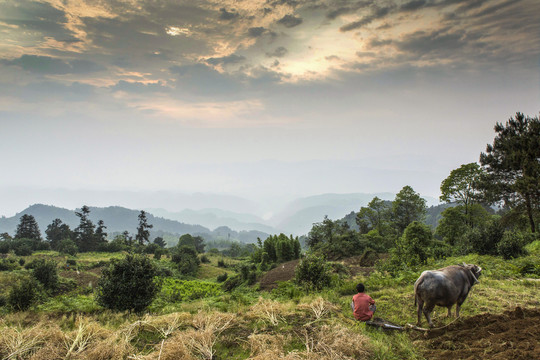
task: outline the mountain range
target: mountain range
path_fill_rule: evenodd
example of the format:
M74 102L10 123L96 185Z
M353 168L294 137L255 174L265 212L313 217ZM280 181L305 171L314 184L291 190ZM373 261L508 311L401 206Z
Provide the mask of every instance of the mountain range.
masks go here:
M151 236L162 236L171 243L181 235L187 233L194 235L199 235L211 240L235 240L247 243L256 241L258 236L263 239L270 234L282 233L297 235L307 234L315 222L320 222L327 216L332 219L342 218L346 215L357 211L364 206L376 196L384 200L392 200L396 196L391 193L378 193L374 194L358 193L350 194L328 194L299 198L286 204L272 216L262 217L254 214L238 212L219 208L191 209L184 209L180 211L170 211L156 207L145 208L148 214L148 222L153 225ZM0 217L0 232L7 232L14 235L21 216L26 213L34 216L42 232L54 219L59 218L73 229L80 223L75 211L50 205L35 204L11 217ZM118 206L90 207L90 218L95 224L99 220L104 220L108 233L120 233L126 230L134 234L138 225L138 215L141 211ZM429 206L437 203L435 199L426 198Z

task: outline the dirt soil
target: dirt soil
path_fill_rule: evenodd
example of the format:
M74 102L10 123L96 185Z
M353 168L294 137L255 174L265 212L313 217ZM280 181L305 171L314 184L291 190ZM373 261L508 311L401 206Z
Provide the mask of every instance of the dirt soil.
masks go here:
M424 355L426 359L464 360L483 359L501 360L506 359L521 360L540 359L540 309L524 309L517 307L513 310L497 315L488 313L458 320L445 329L431 331L425 336L413 334L416 343L422 344L425 350Z
M275 268L271 270L264 275L260 281L260 288L263 290L270 290L277 287L277 281L287 281L293 279L295 275L295 269L300 260L293 260L288 262L280 264Z

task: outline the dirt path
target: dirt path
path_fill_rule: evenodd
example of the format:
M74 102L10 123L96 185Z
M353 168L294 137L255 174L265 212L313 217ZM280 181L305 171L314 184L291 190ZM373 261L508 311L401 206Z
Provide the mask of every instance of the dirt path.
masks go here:
M497 315L487 313L459 320L445 329L430 332L426 338L419 335L413 335L418 343L422 344L425 349L424 355L426 359L464 360L481 359L501 360L506 359L519 360L540 359L540 309L523 309L518 307L513 310Z
M280 264L275 268L271 270L264 275L260 281L260 288L263 290L270 290L277 287L277 281L284 281L291 280L295 275L295 269L300 260L293 260L288 262Z

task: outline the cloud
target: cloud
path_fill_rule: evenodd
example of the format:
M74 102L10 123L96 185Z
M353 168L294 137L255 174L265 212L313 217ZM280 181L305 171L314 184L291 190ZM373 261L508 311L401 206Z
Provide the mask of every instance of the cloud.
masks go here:
M232 54L227 56L221 57L209 58L205 61L209 64L214 65L223 65L234 64L239 63L245 60L245 56L241 56L234 54Z
M343 32L354 30L369 24L375 20L383 18L389 14L394 7L392 5L387 7L376 7L370 15L366 16L359 20L345 25L339 28L342 33Z
M263 27L252 27L248 29L248 36L251 37L259 37L262 35L266 32L266 29Z
M281 46L279 46L271 52L267 52L266 55L268 57L281 57L285 56L288 52L288 51L285 47Z
M354 13L360 9L368 6L372 3L368 1L358 1L358 2L339 7L328 12L327 11L326 18L332 20L333 20L339 17L339 16Z
M119 82L109 88L113 91L122 91L132 93L144 93L142 94L161 92L170 92L171 89L165 86L161 82L153 83L145 83L134 81L129 81L120 80Z
M415 0L408 2L401 5L400 8L401 11L415 11L425 6L427 2L425 1L427 0Z
M299 25L303 22L302 18L296 17L293 15L287 14L289 15L285 15L284 17L277 21L277 23L283 25L288 28L291 28Z
M239 14L235 12L230 12L225 9L225 8L221 8L219 9L220 13L219 18L221 20L232 20L238 17L239 15Z
M22 55L21 57L10 60L2 60L1 62L7 65L11 65L18 66L27 71L36 73L47 74L80 74L91 73L101 71L106 69L105 67L90 60L75 60L67 61L57 58L47 56L27 55Z
M46 36L51 37L60 42L74 42L78 40L73 32L67 29L65 26L68 20L64 12L46 3L31 1L13 1L12 3L6 2L0 3L0 22L16 26L25 32L17 31L18 37L22 35L27 38L43 39Z

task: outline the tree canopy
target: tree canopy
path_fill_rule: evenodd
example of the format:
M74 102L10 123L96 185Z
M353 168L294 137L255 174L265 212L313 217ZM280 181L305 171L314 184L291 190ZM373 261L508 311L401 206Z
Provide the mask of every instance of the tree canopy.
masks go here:
M492 202L501 201L507 206L514 209L523 209L528 218L531 232L536 232L535 218L540 207L540 122L538 117L532 118L518 112L514 117L509 119L505 124L497 123L494 128L496 135L492 144L488 144L485 153L480 154L480 162L487 173L487 181L483 182L485 191Z

